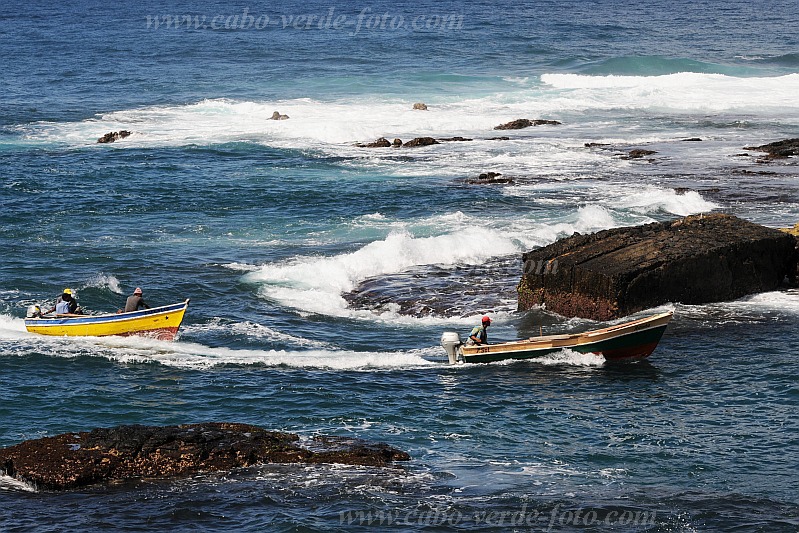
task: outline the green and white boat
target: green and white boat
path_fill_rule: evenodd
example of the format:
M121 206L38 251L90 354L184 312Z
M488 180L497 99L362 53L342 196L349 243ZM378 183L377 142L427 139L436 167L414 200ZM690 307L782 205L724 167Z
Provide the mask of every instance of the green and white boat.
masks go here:
M569 349L581 353L592 353L602 355L608 362L622 362L639 360L648 357L655 349L673 315L672 310L640 319L588 332L534 337L524 340L496 344L480 345L469 345L462 343L458 334L454 332L445 332L442 336L441 343L447 354L450 363L485 363L509 359L532 359L565 349Z

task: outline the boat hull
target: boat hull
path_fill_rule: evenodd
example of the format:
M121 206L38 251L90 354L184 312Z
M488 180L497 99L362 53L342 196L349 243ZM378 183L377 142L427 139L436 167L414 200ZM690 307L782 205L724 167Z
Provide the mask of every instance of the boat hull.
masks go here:
M648 357L656 348L672 316L670 312L623 324L589 332L567 335L555 335L514 342L484 346L461 346L460 351L461 360L468 363L486 363L510 359L530 359L539 357L565 349L569 349L581 353L590 353L602 355L607 361L614 362L634 361Z
M53 318L31 318L25 319L25 325L28 332L52 336L144 336L162 340L173 340L179 329L189 302L188 298L186 301L176 304L126 313L111 314L91 316L57 316Z

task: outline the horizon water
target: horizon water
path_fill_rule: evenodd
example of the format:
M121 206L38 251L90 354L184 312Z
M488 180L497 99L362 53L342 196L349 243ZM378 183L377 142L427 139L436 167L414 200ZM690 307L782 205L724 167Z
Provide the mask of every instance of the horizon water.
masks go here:
M80 1L7 6L1 15L0 190L0 447L65 432L127 424L171 424L217 421L243 422L301 435L332 434L385 442L410 453L413 460L396 468L272 465L169 481L141 480L55 494L0 476L0 529L5 531L140 530L344 531L393 527L401 530L796 531L799 525L796 467L799 462L798 291L782 290L699 307L670 303L675 318L649 361L607 366L601 357L565 352L532 361L449 367L438 342L444 329L466 334L483 313L492 315L491 342L597 328L606 323L561 317L543 310L515 311L522 253L569 235L721 211L774 228L799 223L799 172L794 159L764 164L743 148L799 136L799 15L791 2L631 2L371 3L347 7L314 1L300 3L146 2L97 6ZM23 318L28 304L48 304L67 286L90 311L114 312L137 285L152 306L192 299L178 338L174 343L136 338L55 338L27 334ZM369 149L356 146L383 137L406 141L420 136L473 138L421 148ZM494 126L519 118L558 120L563 124L497 132ZM500 172L514 183L488 186L467 183L483 172ZM636 147L655 151L650 160L624 160L619 156ZM112 144L96 144L103 133L125 129L133 134ZM277 110L289 120L267 120Z

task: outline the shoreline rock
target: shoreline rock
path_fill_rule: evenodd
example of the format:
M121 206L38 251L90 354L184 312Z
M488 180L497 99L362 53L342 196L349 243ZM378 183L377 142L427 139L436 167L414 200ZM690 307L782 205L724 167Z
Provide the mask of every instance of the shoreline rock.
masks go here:
M562 125L559 121L554 120L534 119L534 120L522 118L521 119L517 119L510 122L499 125L493 128L495 130L512 130L523 129L531 126L548 125Z
M793 138L774 142L765 145L744 147L743 150L766 152L765 159L782 159L799 155L799 138Z
M518 309L523 311L539 305L564 316L606 320L617 318L666 303L698 304L733 300L750 294L778 289L786 276L795 279L797 267L796 239L783 232L724 214L705 214L641 226L610 229L587 235L576 234L539 249L523 254L524 271L518 287Z
M405 148L420 147L433 145L441 143L432 137L418 137L406 142L402 146Z
M28 441L0 450L0 472L44 490L69 490L103 482L144 478L166 479L189 476L201 472L225 471L265 463L344 464L383 467L398 461L410 460L409 454L384 444L337 437L315 437L308 447L301 446L297 434L270 431L248 424L210 422L172 426L125 425L112 428L99 428L89 432L69 433Z

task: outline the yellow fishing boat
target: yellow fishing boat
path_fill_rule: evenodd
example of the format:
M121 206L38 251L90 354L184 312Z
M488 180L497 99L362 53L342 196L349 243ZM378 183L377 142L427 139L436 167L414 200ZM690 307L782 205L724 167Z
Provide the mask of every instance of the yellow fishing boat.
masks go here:
M62 315L31 317L25 318L25 324L27 331L38 334L54 336L128 336L133 335L150 337L162 340L173 340L177 333L190 300L186 298L185 302L164 306L125 313L94 315Z

